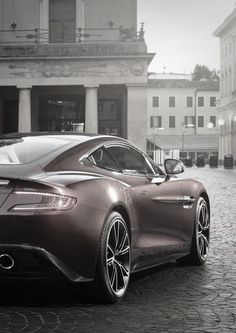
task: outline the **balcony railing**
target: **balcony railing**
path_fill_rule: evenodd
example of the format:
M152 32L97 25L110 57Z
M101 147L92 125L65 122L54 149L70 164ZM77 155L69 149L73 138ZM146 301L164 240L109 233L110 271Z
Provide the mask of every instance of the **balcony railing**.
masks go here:
M101 29L95 28L84 29L78 28L76 34L64 32L64 39L61 39L61 35L55 32L41 29L26 30L18 30L14 29L10 30L0 30L0 59L17 58L38 58L51 57L55 58L74 57L86 57L133 56L147 54L147 48L144 37L143 23L140 30L138 33L133 29L128 29L121 26L118 29L113 27Z
M51 26L50 31L46 29L42 29L36 28L31 30L25 29L20 30L16 29L0 30L0 45L13 44L46 44L50 43L54 44L65 43L94 43L125 42L145 42L144 37L145 32L142 22L141 28L138 32L133 28L124 28L122 25L118 28L114 28L111 26L108 28L85 28L87 29L78 28L74 33L73 27L62 22L60 26Z
M36 28L32 30L26 29L16 30L11 29L7 30L0 30L0 44L25 44L30 43L28 44L37 43L48 43L48 31L49 30Z

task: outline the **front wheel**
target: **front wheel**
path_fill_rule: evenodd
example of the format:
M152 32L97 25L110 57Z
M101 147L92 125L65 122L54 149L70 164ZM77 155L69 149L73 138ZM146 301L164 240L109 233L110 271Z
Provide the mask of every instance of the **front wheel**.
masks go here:
M106 221L103 230L98 261L97 272L97 280L99 285L102 301L110 303L114 303L120 300L125 294L128 285L130 274L130 238L127 226L122 216L117 212L112 212Z
M193 265L199 266L204 264L207 259L209 251L210 231L210 216L209 209L208 205L206 201L203 197L200 197L197 203L196 210L196 215L194 223L194 227L190 254L187 256L178 260L178 263L182 264Z

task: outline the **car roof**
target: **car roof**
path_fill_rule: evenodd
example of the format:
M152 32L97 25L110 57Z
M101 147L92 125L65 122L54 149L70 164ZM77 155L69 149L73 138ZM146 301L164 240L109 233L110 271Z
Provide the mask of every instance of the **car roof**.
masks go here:
M86 140L88 140L92 137L101 137L105 135L94 134L88 133L68 132L16 132L14 133L9 133L0 135L0 139L20 138L23 137L33 137L37 136L48 137L48 136L59 137L70 139L76 139L76 137L78 137L80 142L83 137L85 142Z
M72 143L71 144L71 147L83 144L91 143L92 146L93 144L92 142L102 143L114 141L122 143L120 142L126 143L124 142L131 144L131 142L129 142L125 139L121 137L108 135L98 134L87 133L81 132L82 133L74 132L17 132L13 133L9 133L0 135L0 141L3 140L13 140L27 138L34 138L41 137L44 139L50 138L57 139L62 139L67 140L68 144Z
M24 138L31 137L36 137L49 138L49 137L61 139L65 139L69 141L79 144L98 139L104 139L104 141L108 141L113 140L117 141L118 140L125 142L127 142L127 140L123 138L115 136L99 134L88 133L80 132L82 133L74 132L16 132L14 133L9 133L0 135L0 140L7 140Z

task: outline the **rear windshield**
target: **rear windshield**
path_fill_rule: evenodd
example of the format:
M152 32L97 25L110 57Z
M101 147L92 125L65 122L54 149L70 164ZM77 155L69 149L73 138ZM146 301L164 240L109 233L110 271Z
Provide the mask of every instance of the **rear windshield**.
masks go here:
M0 164L25 164L41 158L42 157L48 155L58 149L66 145L71 141L64 138L42 137L29 137L6 139L0 139Z

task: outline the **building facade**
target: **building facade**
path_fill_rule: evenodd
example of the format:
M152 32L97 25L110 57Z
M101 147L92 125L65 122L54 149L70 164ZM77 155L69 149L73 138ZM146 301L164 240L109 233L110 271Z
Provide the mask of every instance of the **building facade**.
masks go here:
M182 79L180 75L171 78L167 73L167 79L163 78L163 73L159 80L156 74L154 79L149 77L148 102L148 117L147 126L148 150L157 162L162 163L163 159L169 156L183 159L190 158L195 162L199 156L203 156L206 161L213 154L217 155L218 151L218 120L216 107L216 103L219 98L219 85L218 81L193 81L190 79Z
M146 121L147 97L147 78L148 66L154 55L148 53L144 37L143 26L137 33L137 0L11 0L0 0L0 133L38 131L82 131L118 135L129 139L144 149L146 144Z
M219 154L220 163L223 164L224 156L230 154L233 156L234 163L236 166L236 8L217 29L214 33L214 36L220 38L220 52L221 56L220 61L220 70L221 74L220 81L220 104L218 108L220 129Z

